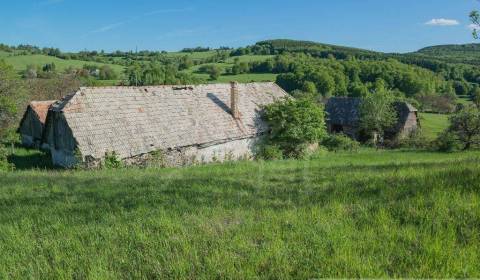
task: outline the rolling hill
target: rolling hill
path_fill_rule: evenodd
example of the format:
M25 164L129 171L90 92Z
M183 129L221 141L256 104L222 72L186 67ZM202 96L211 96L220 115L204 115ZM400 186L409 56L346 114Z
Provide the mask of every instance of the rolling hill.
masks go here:
M100 66L107 65L114 69L120 77L123 73L124 67L120 65L100 63L88 61L74 60L66 60L51 56L35 54L36 55L14 55L10 53L6 52L0 52L0 59L4 59L7 63L12 65L18 72L25 70L28 65L42 66L46 64L53 63L56 65L57 70L62 71L70 67L81 68L86 64Z

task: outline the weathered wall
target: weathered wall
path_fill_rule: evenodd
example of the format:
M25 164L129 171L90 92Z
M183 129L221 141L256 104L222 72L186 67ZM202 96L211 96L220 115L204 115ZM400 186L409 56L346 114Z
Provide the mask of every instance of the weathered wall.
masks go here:
M236 140L224 143L203 147L197 147L195 146L177 150L169 151L165 153L168 165L171 166L179 166L200 163L219 162L243 159L248 159L253 156L255 147L259 140L259 138L250 138L246 139Z
M75 164L76 160L75 153L76 143L72 133L62 113L60 112L53 112L53 111L49 113L46 126L44 141L43 145L49 147L50 149L53 164L57 166L70 167Z
M152 154L146 154L122 160L128 165L136 165L145 166L149 165L167 167L172 167L185 166L205 163L252 159L255 153L255 149L261 140L261 137L256 137L247 139L233 140L228 142L216 144L208 146L196 146L184 147L160 152ZM101 160L90 160L86 166L93 167L98 167Z
M50 150L53 164L57 166L65 167L68 168L74 166L77 162L74 152L66 150L51 148Z
M28 108L22 120L21 124L19 128L19 132L21 136L22 144L28 147L38 147L40 146L43 130L43 126L35 112L30 108Z
M128 165L137 165L141 166L154 165L165 167L174 167L215 162L220 162L246 159L247 160L253 158L257 146L261 138L257 137L247 139L233 140L228 142L216 144L208 146L197 146L185 147L159 152L155 154L145 154L121 160ZM51 148L52 160L55 165L66 167L70 167L76 164L77 158L74 151L66 149L59 149ZM83 159L86 167L93 168L99 167L104 159L93 158L87 155Z
M403 125L400 129L399 134L400 137L408 136L411 133L418 129L418 120L417 113L415 112L410 112L405 121Z
M23 146L28 147L35 147L35 141L33 137L33 136L22 133L20 134L21 138L21 141Z

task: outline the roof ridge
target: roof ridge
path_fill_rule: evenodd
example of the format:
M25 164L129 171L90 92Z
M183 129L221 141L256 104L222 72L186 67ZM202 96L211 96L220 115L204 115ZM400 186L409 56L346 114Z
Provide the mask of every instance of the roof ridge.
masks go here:
M87 86L79 87L79 90L92 89L142 89L147 88L168 87L175 87L188 86L192 87L199 86L211 86L226 85L230 86L230 82L225 82L227 83L214 83L208 84L210 83L194 84L175 84L157 85L135 86ZM276 84L275 82L269 81L267 82L255 82L239 83L240 85L261 84Z

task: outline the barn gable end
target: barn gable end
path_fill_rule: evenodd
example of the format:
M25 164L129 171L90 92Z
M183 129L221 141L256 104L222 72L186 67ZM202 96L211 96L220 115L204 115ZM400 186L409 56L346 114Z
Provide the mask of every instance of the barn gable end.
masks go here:
M42 141L42 136L47 115L48 111L51 106L55 101L32 101L28 106L23 116L19 126L18 131L21 136L22 144L25 146L38 148Z

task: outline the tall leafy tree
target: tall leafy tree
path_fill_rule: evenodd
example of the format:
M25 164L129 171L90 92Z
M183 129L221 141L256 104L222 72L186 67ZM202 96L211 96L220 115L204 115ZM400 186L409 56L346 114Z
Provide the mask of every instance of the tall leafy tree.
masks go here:
M383 88L379 88L374 92L367 95L362 101L359 114L360 118L360 128L368 134L373 140L375 144L382 140L385 134L385 131L394 126L397 120L397 114L393 105L394 97L390 91Z
M472 31L473 35L474 38L477 39L479 38L478 33L478 32L480 28L480 13L477 11L472 11L470 14L470 18L473 25Z
M270 144L277 145L287 157L300 157L304 154L305 150L309 144L317 143L323 139L326 135L326 131L323 107L314 100L307 98L301 98L299 99L290 99L278 101L265 107L265 111L264 118L269 125L270 131L268 138Z
M477 106L473 105L469 105L462 108L450 117L450 125L448 130L454 134L463 145L463 149L466 150L470 149L472 146L480 144L480 110Z

